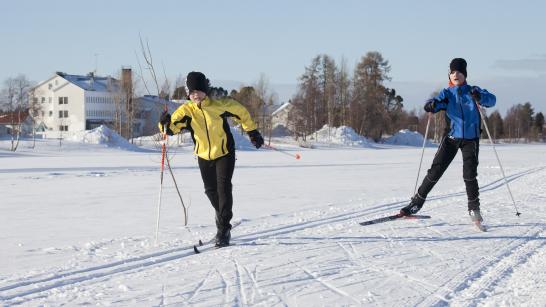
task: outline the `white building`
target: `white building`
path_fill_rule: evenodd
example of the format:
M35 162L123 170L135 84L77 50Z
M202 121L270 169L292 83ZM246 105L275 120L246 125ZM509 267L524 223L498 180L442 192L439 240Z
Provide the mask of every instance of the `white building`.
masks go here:
M281 106L271 113L271 122L273 129L277 126L283 126L289 130L293 130L294 123L292 122L290 117L290 113L294 107L294 105L289 102L284 102Z
M74 131L89 130L104 124L110 124L114 122L116 114L116 104L119 109L119 102L121 98L120 81L111 77L99 77L91 73L85 76L67 74L58 71L55 75L40 83L30 91L34 104L38 106L36 121L39 132L49 136L57 136L66 131ZM126 75L124 70L122 77Z

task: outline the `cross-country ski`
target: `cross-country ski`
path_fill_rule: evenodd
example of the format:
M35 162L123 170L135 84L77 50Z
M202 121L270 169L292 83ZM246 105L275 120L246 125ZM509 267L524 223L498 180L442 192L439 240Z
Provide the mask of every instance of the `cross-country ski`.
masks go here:
M404 215L399 213L392 215L378 218L361 222L359 224L363 226L381 223L391 221L402 219L410 220L425 219L429 219L432 217L428 215Z

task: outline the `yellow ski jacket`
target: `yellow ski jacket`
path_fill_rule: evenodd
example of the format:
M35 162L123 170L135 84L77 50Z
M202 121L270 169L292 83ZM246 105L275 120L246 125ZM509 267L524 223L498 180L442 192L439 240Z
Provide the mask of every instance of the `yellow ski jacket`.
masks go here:
M246 108L235 100L227 98L218 100L212 99L207 96L200 106L196 103L191 101L180 106L171 116L171 122L168 128L175 134L179 133L184 129L189 130L194 143L194 154L205 160L214 160L225 155L235 150L235 142L229 126L228 118L232 118L236 123L240 123L244 131L248 132L256 129L257 127ZM161 132L162 130L161 123L159 125Z

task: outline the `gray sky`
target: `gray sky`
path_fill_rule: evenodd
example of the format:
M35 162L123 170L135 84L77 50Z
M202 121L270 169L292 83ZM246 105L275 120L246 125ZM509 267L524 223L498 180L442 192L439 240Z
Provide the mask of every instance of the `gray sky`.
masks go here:
M468 83L484 87L497 95L499 108L503 114L509 105L531 101L537 111L546 111L546 23L545 19L546 5L543 1L346 1L265 1L168 1L112 0L78 1L58 0L42 1L3 1L0 13L0 80L22 73L35 81L45 80L58 70L73 74L84 74L97 68L99 75L115 75L122 65L138 69L135 52L140 52L139 35L148 40L157 66L164 65L169 78L173 79L192 70L202 71L213 80L227 84L232 80L252 85L263 72L285 100L289 95L289 88L294 88L305 67L317 54L328 54L338 62L344 57L351 71L363 55L370 51L379 51L391 64L392 84L404 98L408 109L420 105L433 91L446 86L449 61L454 57L464 57L468 62Z

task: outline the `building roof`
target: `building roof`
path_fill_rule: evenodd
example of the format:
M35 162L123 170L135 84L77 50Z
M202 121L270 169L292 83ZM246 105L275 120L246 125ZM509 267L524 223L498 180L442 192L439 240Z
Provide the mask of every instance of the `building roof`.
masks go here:
M29 115L29 111L27 110L23 110L25 111L20 111L0 113L0 125L18 124L25 121Z
M120 84L119 80L116 79L109 76L107 77L96 76L92 73L85 76L79 75L73 75L57 72L57 76L58 75L66 80L83 89L87 91L105 92L109 92L114 91L119 89Z
M287 102L283 104L272 113L272 115L276 115L276 114L289 107L293 105L292 104L288 102Z

